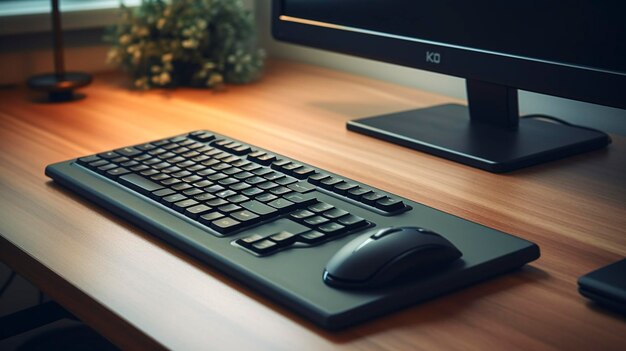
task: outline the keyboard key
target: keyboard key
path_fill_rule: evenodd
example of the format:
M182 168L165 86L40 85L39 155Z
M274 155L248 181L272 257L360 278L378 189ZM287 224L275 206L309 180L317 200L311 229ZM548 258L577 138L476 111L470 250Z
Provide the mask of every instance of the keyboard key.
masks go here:
M259 176L263 176L270 173L271 173L275 172L269 168L259 168L253 171L252 172L252 173Z
M316 226L329 222L329 219L326 218L321 216L315 216L311 217L304 219L304 223L311 226Z
M313 230L312 230L299 234L297 241L298 241L310 244L314 244L319 242L325 239L326 235L317 231Z
M330 178L330 176L326 174L322 173L319 173L309 176L308 181L313 184L318 185L319 185L321 181L327 178Z
M333 191L339 194L346 195L348 191L358 187L358 184L349 182L342 182L344 183L337 184L333 189Z
M208 226L210 226L213 221L224 217L224 214L216 211L215 212L211 212L206 214L204 214L199 217L199 221L204 224Z
M130 157L138 155L142 153L144 153L140 150L136 149L132 147L127 147L123 148L115 150L118 154L128 157Z
M188 207L194 206L199 204L198 202L192 199L187 199L174 203L172 207L177 211L182 213Z
M164 189L157 190L151 193L150 196L151 197L157 199L159 199L166 196L171 195L177 193L173 190L168 188L162 188Z
M335 207L327 203L321 202L319 202L315 204L308 207L308 209L316 213L319 213L327 211L334 208Z
M104 165L109 164L109 162L105 160L101 159L100 160L92 162L88 164L88 167L92 168L96 168Z
M79 164L84 165L86 165L92 162L94 162L102 160L101 158L96 155L94 155L90 156L82 157L77 160L76 160Z
M232 178L226 178L218 181L219 184L224 186L228 186L239 183L240 182L236 179Z
M405 207L405 205L401 200L387 197L385 197L375 202L374 206L379 209L388 212L392 212L398 210L399 210Z
M148 151L153 149L157 147L156 146L150 143L147 143L143 144L135 146L135 148L144 151Z
M224 190L220 191L213 194L221 198L224 198L238 194L235 191L231 190Z
M267 204L275 208L281 212L286 212L290 210L296 206L297 205L288 200L281 198L280 198L267 203Z
M361 197L361 201L369 205L374 205L377 201L386 197L384 194L379 193L375 192L371 192Z
M183 191L183 194L187 196L195 196L200 194L204 194L204 193L201 189L195 188L190 188L192 189L187 189Z
M229 186L230 189L236 191L242 191L246 189L251 188L252 186L246 183L242 182L234 184L233 184Z
M342 217L349 214L349 212L341 209L335 208L334 208L323 213L322 215L327 218L332 219L334 219Z
M185 190L191 189L193 190L197 190L199 189L194 189L190 184L184 183L179 183L172 186L170 187L174 190L181 192Z
M235 178L239 180L244 180L253 176L254 176L254 174L250 172L244 171L246 172L241 172L234 175Z
M294 175L294 171L302 167L302 165L297 163L292 163L282 166L282 170L288 174L290 175Z
M110 170L118 167L115 164L109 163L104 165L96 168L99 173L105 173Z
M175 178L168 178L170 179L161 180L160 183L166 186L171 186L175 184L177 184L183 182L179 179Z
M241 207L237 205L233 204L227 204L223 206L220 206L218 209L219 211L224 213L228 213L236 211L241 210Z
M193 196L195 197L193 198L198 201L203 202L212 200L216 198L213 194L207 193L204 193Z
M243 211L239 211L231 213L230 216L243 223L246 225L249 225L253 223L258 219L260 219L260 217L256 214L250 211L246 210L241 210Z
M133 189L143 194L147 194L159 189L163 189L163 186L136 174L127 174L119 177L118 180L120 183Z
M259 184L265 182L266 182L265 178L260 177L258 176L254 176L256 177L252 177L245 180L246 183L253 185Z
M231 167L231 168L224 170L221 172L227 175L231 176L242 171L240 168L236 167Z
M335 177L331 177L321 180L319 186L324 188L327 189L331 190L337 185L343 182L343 180L339 178Z
M263 194L256 196L255 199L262 202L267 202L272 201L278 198L279 197L270 193L263 193Z
M293 176L299 179L305 179L316 172L313 168L308 167L304 166L294 170L293 172Z
M203 190L210 193L215 193L221 191L225 189L223 186L215 184L208 187L205 187Z
M229 202L237 204L238 203L244 202L249 200L250 199L246 196L239 194L231 196L227 198L226 198Z
M282 159L280 160L275 161L271 164L271 168L273 169L280 170L285 166L291 163L291 161L290 161Z
M223 206L229 204L229 202L223 199L219 198L215 198L215 199L207 201L206 204L209 206L214 207L218 207Z
M174 203L187 199L187 197L181 194L173 194L162 198L161 201L164 204L171 207Z
M272 189L273 188L278 187L278 184L277 184L273 182L267 181L268 182L261 183L257 185L256 186L261 189L266 190Z
M291 218L298 221L311 217L315 215L315 213L305 209L302 209L292 212L290 215Z
M278 172L275 172L273 171L262 176L267 180L274 180L279 179L285 177L285 175Z
M213 185L214 185L214 183L208 180L202 180L194 183L192 183L192 187L193 186L197 188L204 188L209 187Z
M242 156L250 152L251 150L250 146L242 145L241 146L231 149L231 152L234 154Z
M196 218L200 215L203 214L212 210L212 208L203 204L199 204L197 205L188 207L182 212L187 216L192 218Z
M284 177L279 179L275 181L278 184L286 186L297 182L298 181L297 179L290 176L286 176Z
M202 131L196 131L198 132L193 132L189 134L189 137L195 140L202 142L208 142L216 138L213 134Z
M138 162L142 162L144 161L153 158L148 154L144 154L140 155L133 157L133 161L134 160Z
M121 155L113 151L110 151L106 152L98 154L98 156L104 159L111 159L116 158L121 156Z
M127 157L122 156L122 157L115 158L110 160L111 162L116 163L121 163L129 161L130 159Z
M259 163L266 166L269 165L277 159L276 156L269 154L265 154L256 158L255 160Z
M121 175L128 174L130 171L125 168L119 167L120 168L116 168L109 170L106 172L107 176L115 178Z
M136 166L130 167L130 170L134 172L138 172L147 170L151 170L150 169L148 166L141 164Z
M270 190L270 193L280 196L291 192L292 190L288 188L283 186L278 186L280 187L276 187Z
M262 240L252 244L249 248L255 252L259 253L260 254L265 254L273 251L278 248L280 248L278 244L272 241L265 239L267 240Z
M152 169L147 169L149 170L142 171L139 173L143 176L148 177L159 174L159 171Z
M255 187L251 187L251 188L246 189L241 192L242 194L250 197L253 196L263 193L263 190L260 189Z
M183 181L187 183L193 183L202 180L202 177L196 175L193 175L189 176L182 178L182 182Z
M348 197L356 200L359 201L363 195L365 195L371 192L369 189L361 187L357 187L348 191L346 194Z
M86 165L93 162L101 160L101 158L96 155L92 155L92 156L83 157L78 159L77 161L79 164Z
M315 190L316 188L315 186L307 182L299 182L288 185L289 188L297 192L302 193L306 193Z
M318 230L319 231L329 235L336 235L341 233L345 231L346 227L345 226L335 222L331 222L326 224L321 225L317 228Z
M291 244L296 241L297 237L296 235L290 232L286 231L281 231L281 232L271 235L269 238L280 246L282 247L287 246Z
M222 218L218 219L211 222L210 227L215 230L223 234L229 233L239 228L241 223L233 218L227 217Z
M254 234L244 238L242 238L236 241L239 245L241 245L245 247L250 247L250 245L254 243L264 239L264 237L256 233Z
M317 202L317 199L311 194L290 193L282 196L283 198L295 203L299 205L300 206L306 206Z
M263 217L278 214L278 211L274 208L255 200L252 200L241 204L242 207Z
M166 174L156 172L158 173L154 175L149 178L155 181L160 181L172 178L170 176Z
M366 220L360 217L351 214L346 216L345 216L338 219L337 222L343 225L352 229L359 227L364 226L368 223L367 222Z

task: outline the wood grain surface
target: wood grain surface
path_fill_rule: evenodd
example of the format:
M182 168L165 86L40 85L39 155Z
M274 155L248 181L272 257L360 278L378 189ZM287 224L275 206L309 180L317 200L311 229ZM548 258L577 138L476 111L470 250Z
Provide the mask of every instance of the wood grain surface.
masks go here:
M626 348L626 319L591 305L577 293L576 279L581 275L626 256L626 138L615 136L613 144L607 149L503 175L491 174L347 131L344 124L351 119L450 102L449 98L325 69L275 60L262 81L247 86L231 86L221 93L192 89L160 90L146 92L128 91L126 78L117 74L97 75L94 83L83 91L88 97L75 103L45 104L21 87L0 90L0 258L109 339L126 350L150 348L232 350L259 349L284 350L495 350L622 350ZM46 164L198 129L209 129L300 160L479 223L534 241L541 247L543 257L520 270L338 333L324 331L217 272L51 182L43 175Z

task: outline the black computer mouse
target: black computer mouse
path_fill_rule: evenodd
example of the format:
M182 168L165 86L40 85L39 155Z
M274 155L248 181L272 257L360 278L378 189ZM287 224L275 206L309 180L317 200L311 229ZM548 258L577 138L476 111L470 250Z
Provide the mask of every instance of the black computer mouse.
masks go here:
M400 277L406 276L412 273L421 274L441 268L461 257L462 253L449 241L437 233L426 229L415 227L392 227L366 233L349 242L334 255L327 264L323 276L325 283L333 287L346 288L368 288L379 287L392 284Z

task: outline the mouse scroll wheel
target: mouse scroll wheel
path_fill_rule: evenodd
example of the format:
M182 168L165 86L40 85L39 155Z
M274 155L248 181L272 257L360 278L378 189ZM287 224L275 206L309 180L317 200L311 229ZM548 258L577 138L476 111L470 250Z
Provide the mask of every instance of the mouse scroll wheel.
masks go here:
M373 239L378 239L383 237L389 234L403 230L400 228L386 228L378 231L370 237Z

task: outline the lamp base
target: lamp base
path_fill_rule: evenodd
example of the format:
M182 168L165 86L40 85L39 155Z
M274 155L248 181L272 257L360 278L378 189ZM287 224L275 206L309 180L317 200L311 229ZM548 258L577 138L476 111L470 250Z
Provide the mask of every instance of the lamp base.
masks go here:
M74 94L74 90L87 85L91 83L92 79L91 75L80 72L68 72L63 74L55 74L53 73L34 76L28 80L27 85L34 90L48 92L48 102L62 102L78 100L83 96Z

